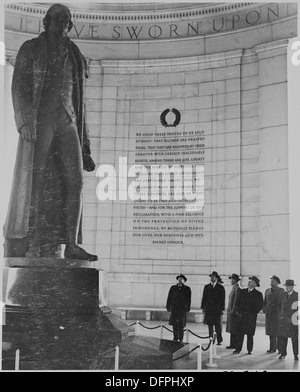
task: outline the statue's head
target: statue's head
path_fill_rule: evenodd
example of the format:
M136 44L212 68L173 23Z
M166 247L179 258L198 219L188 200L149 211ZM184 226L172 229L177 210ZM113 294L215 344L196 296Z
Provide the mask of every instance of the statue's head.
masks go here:
M50 30L56 33L61 34L64 32L68 32L72 29L73 25L71 18L71 13L69 9L65 6L60 4L53 4L48 10L43 20L44 27L46 31Z

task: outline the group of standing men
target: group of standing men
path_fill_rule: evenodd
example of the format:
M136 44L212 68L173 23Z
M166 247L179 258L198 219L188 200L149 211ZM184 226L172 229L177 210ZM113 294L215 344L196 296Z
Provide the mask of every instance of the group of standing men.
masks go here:
M230 344L225 348L234 350L232 354L239 354L242 350L245 334L247 338L247 347L248 355L252 354L258 314L262 309L265 314L265 328L270 340L270 347L266 352L280 354L279 359L284 359L287 354L288 337L292 338L292 344L295 361L298 361L298 331L297 314L298 294L294 289L294 280L288 279L285 283L286 290L279 287L281 282L277 276L273 275L271 279L271 287L266 290L264 299L261 292L256 288L260 286L260 280L255 276L250 276L247 289L240 286L240 278L238 274L233 274L229 277L232 287L228 300L226 332L230 333ZM210 337L215 331L217 336L217 344L221 345L223 341L222 334L222 316L225 310L225 290L221 276L214 270L210 275L210 283L204 286L201 306L204 316L204 323L208 325ZM169 324L173 326L174 340L183 341L183 331L186 324L186 313L190 311L191 301L191 289L185 285L187 278L182 274L177 276L178 283L170 288L166 309L171 312Z
M284 359L287 354L287 348L288 338L291 338L293 351L295 360L298 360L298 321L297 317L298 307L298 294L294 289L295 284L294 280L288 279L285 283L286 290L277 286L281 283L279 278L274 275L271 279L271 287L267 290L266 290L264 302L264 311L266 315L266 321L265 325L266 329L266 335L269 335L270 343L270 347L267 353L275 353L277 349L280 354L280 359Z
M239 283L240 279L237 274L233 274L229 277L232 283L232 289L229 297L229 301L227 319L227 326L226 330L231 334L230 345L227 347L234 349L234 355L241 352L245 335L247 335L247 349L249 356L253 351L253 338L256 327L257 315L263 307L263 295L255 288L259 286L259 279L255 276L250 276L247 289L242 289ZM225 309L225 290L223 286L223 281L217 272L215 270L210 274L211 282L204 287L203 296L201 305L204 315L204 323L208 325L210 337L215 329L217 336L217 344L221 345L223 340L222 337L222 316Z

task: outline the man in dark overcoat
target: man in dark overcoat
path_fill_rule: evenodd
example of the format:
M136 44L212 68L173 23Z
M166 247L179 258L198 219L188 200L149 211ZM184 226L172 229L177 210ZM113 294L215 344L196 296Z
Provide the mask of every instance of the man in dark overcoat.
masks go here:
M81 242L81 222L82 208L83 168L89 172L96 167L90 156L90 142L85 121L84 82L88 74L87 63L79 49L66 35L72 27L70 10L65 5L55 4L49 8L43 21L45 30L38 37L23 43L17 55L12 84L12 96L17 129L20 135L9 208L4 230L5 244L5 255L9 257L54 257L61 244L66 244L65 257L72 259L97 260L97 256L88 253L77 244Z
M281 302L281 296L284 291L282 288L278 287L280 283L280 278L275 275L273 275L271 279L271 287L266 290L264 298L265 327L265 333L269 336L270 344L269 349L266 351L269 353L275 353L278 348L278 339L279 321L279 317Z
M279 328L279 336L278 340L279 350L281 354L279 359L284 359L287 354L287 348L288 338L291 338L294 357L295 361L298 361L298 317L297 319L298 311L298 293L294 289L295 284L293 279L289 279L285 281L286 292L282 293L281 302L281 307L279 317L280 321Z
M201 308L204 314L204 323L208 325L209 331L209 335L213 337L214 329L217 335L217 339L218 345L221 345L223 341L222 334L222 326L221 322L223 313L225 308L225 290L222 285L223 281L217 272L213 271L210 275L211 281L210 283L204 286L203 295L201 304Z
M231 280L232 288L230 293L229 298L227 310L227 317L226 332L230 333L230 345L225 348L230 349L236 349L237 335L238 331L237 328L238 324L237 309L237 305L241 289L240 282L239 284L240 279L239 275L233 274L228 278Z
M182 273L176 277L178 284L171 286L168 295L166 306L167 311L171 312L169 320L169 325L173 325L173 340L183 342L184 328L186 324L186 313L190 312L191 300L191 291L190 287L185 285L187 279Z
M263 308L263 296L261 292L256 289L256 287L260 287L260 280L255 276L249 277L248 288L242 289L239 298L237 306L239 316L238 329L238 335L236 349L233 353L236 354L240 353L242 349L244 339L244 335L247 335L247 350L249 355L252 355L254 337L256 328L257 315Z

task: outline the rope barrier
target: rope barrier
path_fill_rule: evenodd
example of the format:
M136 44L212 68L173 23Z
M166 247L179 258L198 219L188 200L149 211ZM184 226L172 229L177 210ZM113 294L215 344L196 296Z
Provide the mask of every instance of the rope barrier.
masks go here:
M196 337L202 339L207 339L210 337L208 336L203 337L196 334L192 331L189 329L188 330L189 332Z
M153 330L161 327L161 325L156 326L154 327L150 327L146 326L139 322L139 325L146 329Z
M162 327L172 333L173 333L173 331L167 327L163 325Z
M203 350L204 352L209 350L210 347L212 343L212 339L210 339L210 341L207 347L206 348L200 347L202 348L202 352Z
M197 346L185 354L179 357L172 360L172 362L176 361L185 357L189 355L194 351L200 347L199 345Z
M153 327L149 327L144 325L138 321L128 325L131 326L138 324L144 328L150 330L154 330L159 328L163 328L172 333L174 331L164 325L158 325ZM200 339L207 339L210 337L208 336L202 336L198 335L189 329L184 329L183 332L189 331L187 332L189 332L196 337ZM216 336L214 336L214 340L213 344L215 342Z
M162 324L162 328L163 328L169 331L169 332L173 333L173 330L172 330L167 327L163 325ZM187 330L188 329L184 329L183 332L186 332ZM161 327L160 325L159 327Z

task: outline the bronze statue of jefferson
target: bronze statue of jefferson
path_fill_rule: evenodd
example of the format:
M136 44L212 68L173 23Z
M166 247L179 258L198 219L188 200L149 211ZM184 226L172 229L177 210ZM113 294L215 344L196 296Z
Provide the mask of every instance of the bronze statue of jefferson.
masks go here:
M65 244L65 259L97 260L97 256L88 253L77 244L81 242L81 232L83 169L90 171L96 167L90 156L90 143L85 118L84 95L84 83L88 70L86 61L79 49L67 36L72 27L70 10L61 4L54 4L48 10L43 20L45 31L36 38L25 42L20 48L16 60L12 85L12 94L16 125L20 135L10 203L4 231L5 243L5 255L9 257L54 257L61 244Z

